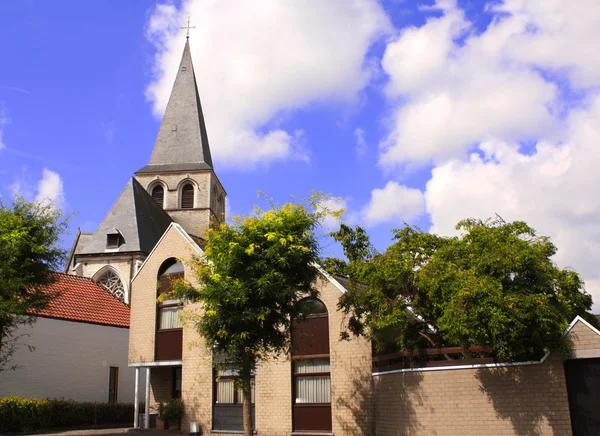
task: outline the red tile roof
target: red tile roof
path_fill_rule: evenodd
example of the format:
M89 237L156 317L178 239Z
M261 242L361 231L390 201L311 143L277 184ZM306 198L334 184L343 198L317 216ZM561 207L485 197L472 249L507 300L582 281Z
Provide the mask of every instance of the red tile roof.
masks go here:
M128 328L130 321L130 307L119 300L104 288L89 278L55 272L56 281L44 289L44 293L59 294L51 300L47 308L34 314L39 316L65 320Z

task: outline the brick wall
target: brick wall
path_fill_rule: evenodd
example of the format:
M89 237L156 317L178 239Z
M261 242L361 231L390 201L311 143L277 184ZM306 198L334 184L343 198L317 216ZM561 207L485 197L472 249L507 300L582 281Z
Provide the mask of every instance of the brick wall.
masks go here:
M188 259L192 256L191 246L176 228L171 227L159 245L148 259L144 267L132 282L131 303L131 321L129 351L129 362L149 362L154 361L154 350L156 327L156 315L157 281L158 271L163 262L169 258ZM185 279L192 278L192 273L188 265L184 261L185 273Z
M478 435L483 434L506 435L571 435L569 408L563 362L559 353L552 353L542 364L496 368L466 369L406 372L375 376L376 436L414 435ZM582 322L577 321L567 336L574 357L598 357L595 351L600 350L600 336Z
M292 430L292 362L287 356L279 356L261 364L256 373L255 380L255 405L256 421L255 426L261 435L288 436Z
M318 286L320 293L320 297L327 307L329 314L329 327L330 347L332 423L333 433L337 435L373 435L373 424L372 417L374 405L372 391L371 360L371 343L363 338L353 338L348 341L340 341L340 335L344 328L343 321L343 314L336 310L341 292L335 286L325 279L319 279Z
M335 310L341 292L326 280L320 279L318 285L321 294L320 298L328 308L329 314L330 344L332 388L332 416L333 432L337 435L372 435L374 424L372 419L374 407L372 391L371 360L371 346L366 340L358 338L347 341L339 341L342 324L342 315ZM278 356L260 364L256 373L255 407L256 413L256 429L259 434L269 436L289 436L292 430L292 363L288 356ZM202 340L190 326L184 326L184 338L182 384L182 396L186 409L186 416L182 423L183 434L189 430L189 421L198 421L204 433L208 434L212 426L212 365L210 352L206 349ZM186 306L186 316L192 318L201 310L198 306Z
M573 327L569 335L571 348L576 351L593 350L600 349L600 336L582 322L578 321Z
M504 435L571 435L571 427L566 386L562 359L555 352L543 364L502 368L471 369L407 372L375 376L376 426L376 436L422 435L479 435L483 434Z
M161 402L165 403L172 398L173 380L173 367L153 367L151 370L151 376L150 380L151 384L150 407L158 410L158 404Z

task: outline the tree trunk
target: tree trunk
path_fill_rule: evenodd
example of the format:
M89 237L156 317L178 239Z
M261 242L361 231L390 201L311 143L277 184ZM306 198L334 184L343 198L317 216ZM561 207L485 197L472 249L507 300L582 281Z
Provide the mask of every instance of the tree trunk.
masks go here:
M244 436L252 436L253 434L252 409L251 394L251 369L249 364L247 365L245 364L242 371L243 383L243 418Z

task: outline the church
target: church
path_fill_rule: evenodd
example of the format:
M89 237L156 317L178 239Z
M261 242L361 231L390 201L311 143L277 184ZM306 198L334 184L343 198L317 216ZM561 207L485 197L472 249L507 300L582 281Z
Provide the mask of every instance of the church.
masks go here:
M600 331L578 316L564 333L571 346L571 353L565 362L559 352L547 353L539 361L477 362L454 360L380 369L376 364L387 356L373 356L371 343L362 337L340 342L344 315L337 310L338 299L350 286L343 276L331 276L315 264L320 273L316 285L320 293L306 319L292 324L292 355L274 356L256 367L252 392L252 415L256 434L271 436L310 435L362 435L439 434L468 435L491 434L579 434L574 430L593 414L596 388L589 390L585 387L600 380L597 376L600 365ZM157 300L161 294L170 291L174 279L183 279L197 286L189 260L203 255L207 230L225 220L226 191L215 173L189 46L187 41L150 161L131 178L94 233L77 233L65 272L99 284L131 308L127 365L135 371L133 394L135 409L134 427L156 427L159 404L181 398L185 412L179 424L181 433L234 435L242 432L242 398L234 384L231 370L215 369L214 356L194 328L193 319L202 314L201 306L176 300ZM442 350L424 350L434 354Z
M194 275L186 261L202 254L207 230L225 220L226 192L215 172L188 40L186 41L179 68L149 162L131 178L94 233L77 233L65 272L91 278L131 307L128 366L135 369L135 382L136 426L155 427L158 404L179 397L186 407L180 430L185 434L191 429L203 433L236 434L242 430L242 398L233 385L230 372L214 370L212 354L188 322L201 308L175 300L157 301L159 294L170 291L173 278L183 278L194 285ZM263 435L318 434L370 434L371 400L371 345L361 338L343 342L338 341L343 316L335 310L339 296L346 291L343 278L335 278L321 270L318 285L321 300L316 301L314 313L294 329L296 346L293 356L278 356L257 368L253 393L253 412L255 431Z

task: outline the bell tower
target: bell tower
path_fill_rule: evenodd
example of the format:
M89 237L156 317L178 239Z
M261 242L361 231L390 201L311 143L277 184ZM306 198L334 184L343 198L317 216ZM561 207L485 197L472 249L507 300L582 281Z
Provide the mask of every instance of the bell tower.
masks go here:
M137 179L159 205L179 224L191 235L203 238L207 229L224 220L226 193L214 170L203 113L196 81L188 39L187 39L176 77L149 163L135 173Z

